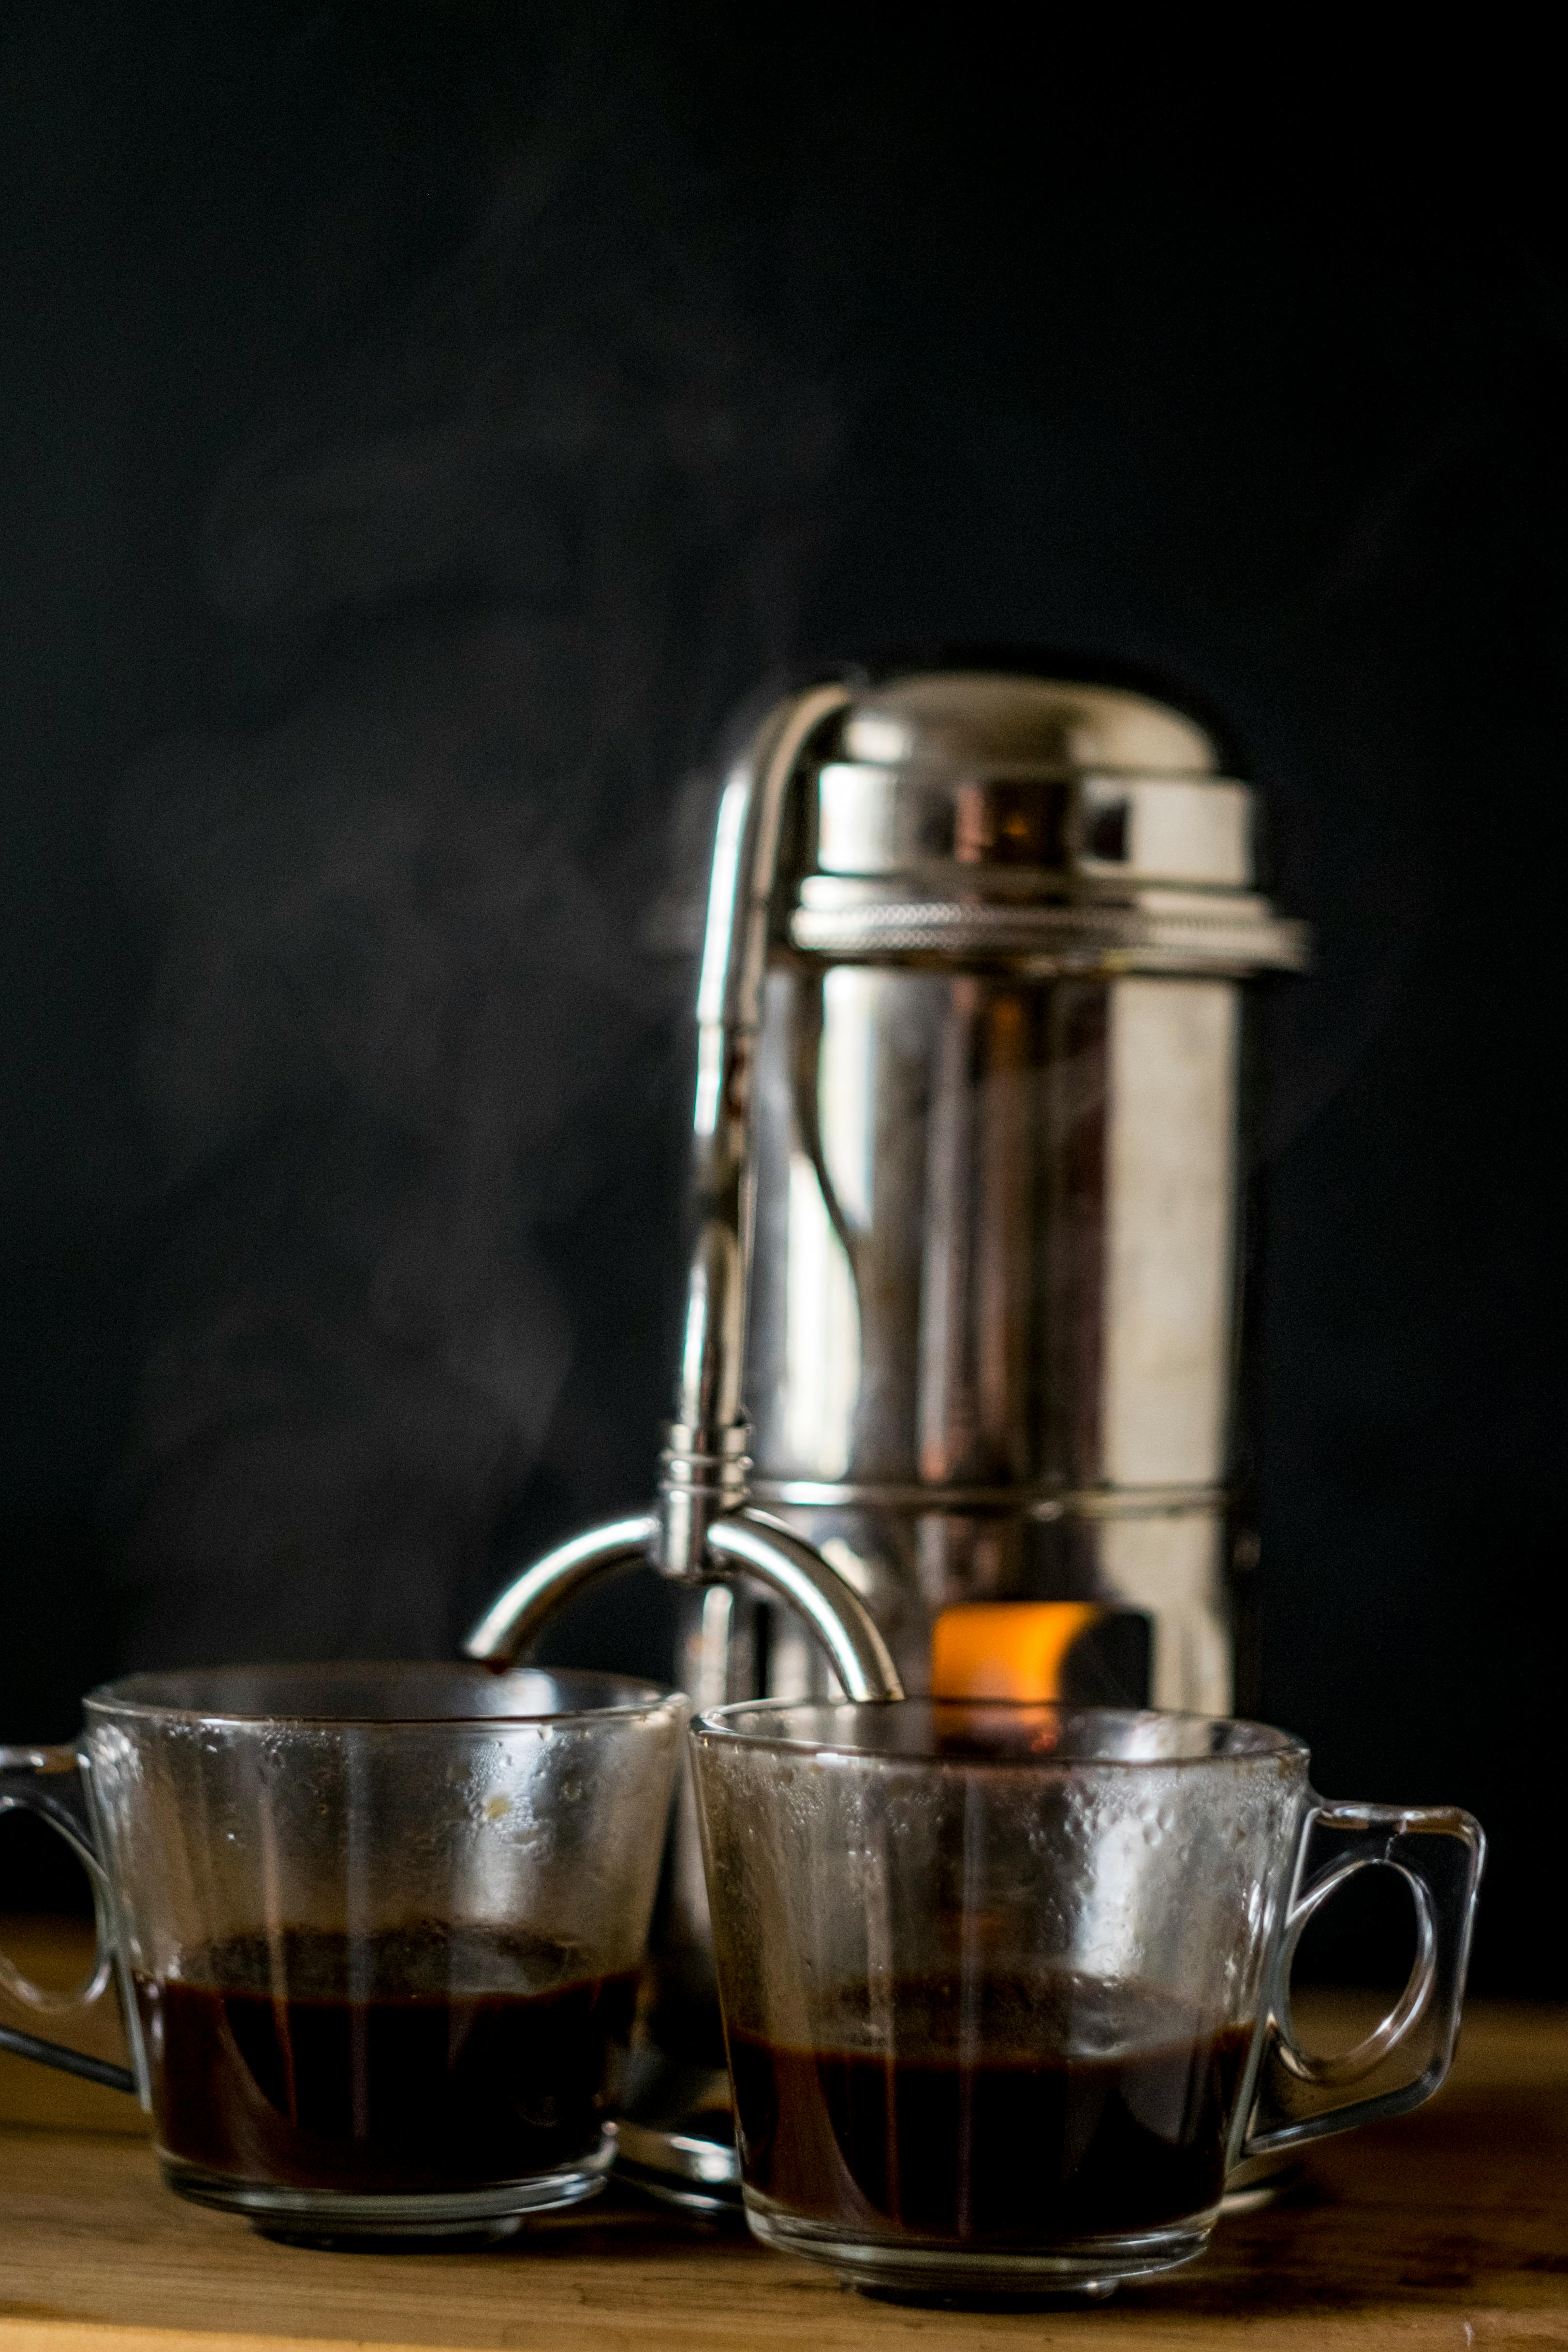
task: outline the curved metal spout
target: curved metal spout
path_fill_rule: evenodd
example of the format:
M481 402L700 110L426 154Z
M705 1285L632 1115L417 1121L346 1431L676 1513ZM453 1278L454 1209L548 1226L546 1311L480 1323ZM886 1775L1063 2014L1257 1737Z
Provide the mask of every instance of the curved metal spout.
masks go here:
M768 1514L749 1510L713 1521L708 1531L708 1550L770 1588L803 1617L826 1650L847 1698L878 1701L902 1699L904 1690L890 1654L878 1627L853 1588L814 1548Z
M834 680L804 689L776 705L764 719L727 780L718 818L697 1008L699 1034L691 1172L696 1232L689 1278L675 1410L661 1456L659 1568L682 1581L700 1579L707 1528L745 1502L749 1432L742 1403L747 1282L752 1240L751 1166L755 1039L760 1026L770 907L789 784L815 735L851 700L848 685Z
M692 1191L697 1217L673 1422L666 1427L658 1516L630 1517L574 1538L537 1560L500 1594L466 1640L466 1655L500 1662L516 1657L553 1609L595 1576L645 1555L669 1579L689 1585L743 1574L763 1584L801 1614L822 1643L848 1696L862 1700L900 1698L903 1690L886 1643L858 1594L821 1555L781 1522L746 1508L749 1429L742 1406L745 1312L751 1244L751 1165L755 1038L760 1028L770 908L789 783L816 734L851 700L848 685L833 680L801 690L770 710L730 774L719 812L698 1002L698 1066L693 1124Z
M500 1591L461 1644L464 1656L502 1666L515 1660L539 1633L544 1620L584 1585L612 1568L649 1557L658 1532L658 1520L650 1514L610 1523L568 1539L534 1561Z
M902 1685L882 1636L852 1587L811 1547L767 1515L749 1511L714 1522L708 1530L709 1580L723 1580L740 1571L763 1584L801 1614L825 1647L847 1696L858 1701L901 1698ZM658 1519L649 1515L618 1521L573 1538L537 1560L500 1594L462 1644L467 1656L500 1664L515 1660L562 1601L599 1574L648 1554L658 1532Z

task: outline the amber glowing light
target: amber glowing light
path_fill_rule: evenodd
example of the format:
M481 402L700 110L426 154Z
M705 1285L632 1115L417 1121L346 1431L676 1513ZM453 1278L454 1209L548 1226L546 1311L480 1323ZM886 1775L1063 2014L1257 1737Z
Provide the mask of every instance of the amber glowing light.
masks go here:
M1068 1654L1080 1634L1105 1612L1094 1603L1020 1601L958 1604L941 1612L932 1629L931 1692L936 1697L1044 1700L1061 1697L1061 1675Z

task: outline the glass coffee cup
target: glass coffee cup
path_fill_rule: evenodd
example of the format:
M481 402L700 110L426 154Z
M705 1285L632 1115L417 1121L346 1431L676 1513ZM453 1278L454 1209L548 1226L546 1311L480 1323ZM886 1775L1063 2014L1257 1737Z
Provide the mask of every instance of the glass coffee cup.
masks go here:
M100 1915L100 1966L76 2000L94 1999L117 1972L134 2067L125 2073L12 2031L0 2044L137 2091L151 2114L163 2178L181 2195L246 2215L270 2234L312 2242L500 2238L531 2213L579 2201L602 2187L612 2159L618 2066L629 2032L686 1711L679 1695L605 1675L442 1665L327 1665L140 1675L89 1694L79 1748L0 1750L0 1810L21 1804L51 1821L91 1874ZM60 2005L5 1969L8 1990L37 2009Z
M1247 1722L1046 1705L917 1700L882 1704L744 1704L702 1714L690 1731L748 2220L765 2244L829 2263L852 2284L902 2294L1107 2294L1121 2280L1191 2260L1207 2244L1228 2174L1240 2162L1419 2104L1444 2080L1457 2030L1483 1843L1478 1823L1458 1811L1325 1803L1310 1790L1307 1749L1284 1733ZM1305 1923L1355 1871L1382 1864L1404 1875L1415 1901L1417 1954L1406 1989L1368 2040L1335 2059L1304 2051L1291 2031L1290 1962Z

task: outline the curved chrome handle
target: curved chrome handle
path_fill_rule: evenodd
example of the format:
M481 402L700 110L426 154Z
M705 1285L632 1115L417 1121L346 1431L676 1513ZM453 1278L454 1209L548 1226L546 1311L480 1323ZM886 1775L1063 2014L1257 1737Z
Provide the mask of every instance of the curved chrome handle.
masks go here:
M801 1614L822 1643L848 1698L864 1701L901 1699L902 1686L886 1643L859 1597L828 1561L786 1527L764 1514L749 1510L714 1521L706 1531L706 1552L714 1561L691 1580L718 1581L742 1572L765 1585ZM652 1514L617 1521L568 1540L531 1565L500 1593L462 1644L466 1656L500 1664L511 1662L527 1646L556 1607L595 1576L651 1553L659 1535L659 1520Z
M1264 2155L1366 2122L1405 2112L1432 2096L1447 2074L1457 2039L1479 1884L1484 1865L1486 1839L1473 1817L1457 1809L1387 1807L1317 1800L1305 1825L1298 1866L1298 1886L1273 1962L1271 2003L1254 2058L1254 2088L1238 2103L1239 2158ZM1289 2000L1289 1970L1301 1933L1314 1914L1361 1869L1392 1866L1410 1886L1416 1905L1417 1949L1405 1988L1379 2024L1353 2050L1329 2057L1302 2049L1296 2038ZM1309 1845L1326 1839L1332 1850L1324 1866L1307 1876ZM1398 2052L1407 2060L1405 2078L1388 2085L1380 2070ZM1333 2094L1360 2090L1363 2095L1340 2098Z
M93 1842L79 1776L79 1760L75 1746L0 1747L0 1815L14 1809L28 1811L41 1818L65 1840L87 1871L93 1887L97 1936L94 1967L79 1986L62 1995L35 1986L0 1953L0 1983L14 2000L34 2011L61 2012L90 2007L103 1995L112 1978L111 1900L108 1879ZM113 2089L138 2095L137 2072L24 2031L0 2023L0 2050ZM139 2036L133 2019L127 2017L127 2032L136 2055Z

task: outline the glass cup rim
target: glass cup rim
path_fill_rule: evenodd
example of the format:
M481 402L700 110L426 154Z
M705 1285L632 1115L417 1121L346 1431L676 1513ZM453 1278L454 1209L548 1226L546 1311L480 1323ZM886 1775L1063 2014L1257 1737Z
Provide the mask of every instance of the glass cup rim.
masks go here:
M744 1700L702 1710L691 1717L688 1729L693 1740L796 1756L832 1755L871 1765L1038 1771L1185 1769L1237 1767L1294 1758L1305 1764L1310 1759L1307 1744L1293 1734L1248 1717L1217 1716L1193 1710L1098 1707L1061 1701L994 1698L941 1698L920 1695L894 1700ZM831 1736L792 1736L767 1728L745 1729L734 1717L778 1717L809 1709L825 1714L858 1716L872 1708L891 1711L949 1707L1001 1720L1066 1715L1121 1723L1201 1726L1255 1735L1255 1742L1226 1752L1197 1751L1186 1754L1079 1755L1043 1750L979 1755L944 1754L935 1748L900 1751Z
M680 1690L637 1677L589 1669L522 1666L497 1674L476 1663L462 1661L409 1662L340 1661L184 1668L136 1673L98 1685L85 1695L82 1705L88 1717L132 1717L149 1722L247 1726L290 1729L366 1730L390 1733L444 1727L497 1732L531 1725L623 1724L678 1714L687 1703ZM483 1711L456 1706L401 1714L301 1706L277 1707L224 1703L220 1686L272 1675L323 1682L358 1674L395 1684L433 1675L472 1677L476 1688L496 1689L512 1674L526 1674L571 1686L596 1686L618 1696L592 1703L556 1707L527 1706ZM214 1695L212 1702L192 1703L156 1695L180 1685L203 1685Z

